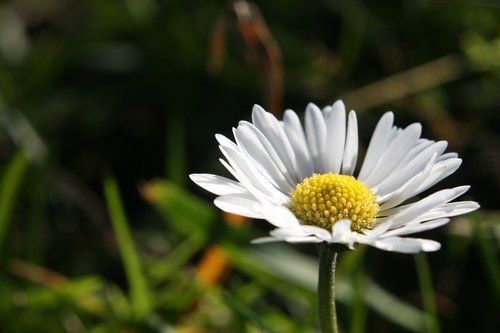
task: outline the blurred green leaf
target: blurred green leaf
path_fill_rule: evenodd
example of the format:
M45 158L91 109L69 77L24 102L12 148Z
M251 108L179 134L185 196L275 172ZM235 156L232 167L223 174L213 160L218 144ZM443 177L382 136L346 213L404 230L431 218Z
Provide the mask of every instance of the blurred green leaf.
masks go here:
M151 262L149 266L148 272L151 278L159 282L162 282L169 279L173 273L178 273L182 269L182 265L186 264L195 254L195 253L201 249L204 243L197 234L189 236L181 243L172 249L165 258Z
M5 238L10 220L13 216L12 212L27 166L27 159L23 150L19 149L13 157L7 167L2 177L2 181L0 187L0 248L1 250Z
M500 304L500 267L498 255L498 244L495 244L495 237L493 225L489 228L486 227L486 221L480 220L482 214L473 214L474 232L475 239L478 244L480 257L487 276L494 293L497 304ZM500 224L499 216L497 216L496 223L497 229Z
M363 297L365 290L365 275L366 273L360 270L355 274L353 283L354 285L354 293L352 302L351 313L350 329L350 333L362 333L366 331L367 319L367 310L366 303Z
M165 180L154 180L142 186L141 189L143 196L148 202L152 203L157 210L161 213L167 223L177 231L187 235L195 235L203 239L209 235L209 231L217 216L215 208L210 204L200 199L173 183Z
M129 284L132 303L134 310L134 316L138 319L144 318L151 310L151 302L147 284L140 262L129 228L128 223L122 205L116 180L110 176L104 178L104 190L110 216L122 258Z
M433 288L431 272L429 266L426 255L425 253L421 253L414 256L417 274L420 286L420 291L425 311L425 316L426 322L427 332L434 333L439 333L440 331L439 319L438 319L435 300L434 288Z
M233 311L235 311L249 322L254 323L256 327L266 332L272 333L277 331L263 321L261 317L251 309L242 302L228 292L222 294L223 299Z
M490 41L486 40L478 34L468 32L463 39L462 43L465 50L465 54L473 64L477 67L482 70L489 70L493 69L498 70L500 65L500 39L497 38Z
M413 306L401 300L370 279L367 279L365 286L364 301L373 309L385 317L391 322L412 332L426 332L425 321L425 317L424 313ZM351 295L353 291L351 288L348 288Z

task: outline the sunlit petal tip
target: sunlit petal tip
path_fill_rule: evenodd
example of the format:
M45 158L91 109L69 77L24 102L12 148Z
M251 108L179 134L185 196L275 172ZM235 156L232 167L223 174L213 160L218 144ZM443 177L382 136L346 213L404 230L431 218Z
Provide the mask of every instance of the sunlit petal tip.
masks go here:
M393 252L406 253L411 254L415 254L421 252L431 252L439 250L441 244L435 241L430 240L426 239L410 238L396 237L389 237L375 240L370 244L382 250Z
M426 241L422 243L422 251L425 252L433 252L438 250L441 248L441 244L438 242L430 240L423 240Z
M195 173L188 176L194 183L208 191L213 193L217 195L226 195L230 194L243 193L247 192L245 188L241 186L238 182L232 180L224 177L210 174L201 174Z
M266 113L265 109L259 105L258 104L254 104L252 108L252 112L257 112Z
M335 110L341 110L345 111L345 105L343 101L339 99L340 100L336 100L332 105L332 109Z
M379 121L379 122L386 121L391 123L392 125L394 118L394 112L392 111L388 111L384 113Z
M320 110L318 106L315 103L309 102L306 107L306 110L313 109Z

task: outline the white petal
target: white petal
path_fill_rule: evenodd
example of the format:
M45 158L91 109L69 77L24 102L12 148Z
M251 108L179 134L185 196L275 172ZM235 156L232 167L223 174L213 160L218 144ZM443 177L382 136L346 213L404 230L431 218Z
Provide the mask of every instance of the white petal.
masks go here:
M458 169L462 162L462 160L458 158L450 158L450 159L439 161L433 166L431 171L429 175L422 184L418 188L413 195L419 194L445 178L452 174Z
M285 111L283 120L284 122L284 128L290 142L295 152L295 156L297 161L297 166L300 180L309 177L313 174L313 164L309 152L305 135L301 124L299 118L296 113L290 110Z
M413 196L415 192L418 188L427 178L430 174L436 162L437 158L437 154L435 153L428 162L426 166L423 171L412 178L403 185L398 189L385 195L377 197L376 202L380 204L382 203L379 208L379 212L395 207L408 199Z
M424 214L418 218L418 221L425 221L432 220L445 217L451 217L466 214L473 211L481 207L477 202L469 201L462 201L460 202L455 202L444 204Z
M358 179L362 181L372 172L379 159L386 147L388 143L389 139L391 135L391 130L394 116L392 112L387 112L382 116L377 125L372 136L364 161L359 174Z
M277 242L284 241L284 239L277 238L273 237L262 237L260 238L254 239L250 242L253 244L261 244L273 242Z
M252 116L253 123L262 133L271 144L290 174L295 175L297 174L296 169L294 153L293 149L287 137L281 124L271 113L267 112L256 104L253 109Z
M293 170L288 168L286 164L282 159L280 155L276 149L279 149L273 145L268 139L256 126L251 123L245 121L241 121L238 127L242 127L251 132L254 137L258 140L269 157L279 170L283 173L283 177L291 184L295 185L295 179L297 176Z
M392 225L392 220L388 220L384 222L379 224L374 228L370 230L367 230L363 232L363 236L365 236L368 238L373 239L378 237L386 232Z
M251 218L264 218L260 212L261 203L251 196L249 195L241 194L239 195L228 195L217 197L214 201L214 203L217 207L226 212Z
M447 143L446 141L441 141L431 145L416 155L409 161L407 161L403 164L392 174L384 178L381 183L376 186L376 189L372 189L379 195L384 195L399 188L416 175L424 170L427 164L435 153L438 156L446 149Z
M387 238L378 239L368 244L380 249L388 251L404 253L413 253L437 251L441 247L440 243L431 240L414 238L391 237Z
M301 225L300 228L302 231L308 235L311 235L316 237L325 241L330 241L332 237L331 233L329 232L325 229L318 227L310 225Z
M242 154L236 145L226 138L218 134L217 139L221 145L220 148L222 152L236 173L237 174L237 178L247 189L256 188L272 202L279 203L283 203L287 201L288 197L276 188L262 175L248 158L248 157Z
M380 207L380 210L385 210L396 206L410 198L422 192L433 185L451 174L458 169L462 160L453 158L443 161L444 160L438 161L437 154L435 154L428 163L424 171L410 180L400 188L393 192L378 197L376 202L379 203L383 202Z
M327 132L326 137L325 160L325 165L326 171L339 174L341 166L345 147L346 131L346 114L345 107L342 101L339 100L334 103L332 107L332 111L328 114L325 121L326 121Z
M289 237L285 238L285 241L291 243L320 243L324 241L314 236L306 236L304 237Z
M325 119L326 119L331 112L332 110L332 106L328 105L329 106L326 106L321 110Z
M310 236L311 235L305 232L300 228L280 228L278 227L270 232L271 236L279 238L296 237Z
M341 243L346 245L350 248L352 248L355 240L353 231L351 229L351 221L347 219L343 219L334 223L332 227L332 234L331 243Z
M386 237L399 236L416 233L425 231L437 228L446 224L451 220L447 218L441 218L443 219L438 219L426 222L420 223L420 222L408 224L396 229L391 230L382 235L381 238Z
M415 123L406 128L397 135L387 147L383 154L380 156L379 161L375 166L373 171L362 181L371 188L374 187L383 181L386 177L390 177L390 174L394 172L396 166L406 155L410 149L414 146L421 134L421 124Z
M305 116L305 131L311 157L313 161L314 172L325 173L324 158L326 143L326 135L327 131L325 122L322 113L316 105L309 103L306 109Z
M469 188L469 186L461 186L451 189L447 189L436 192L417 202L401 207L391 209L384 212L386 214L393 220L394 226L402 225L408 223L426 213L426 212L452 200L466 192Z
M293 243L318 243L324 240L312 235L308 235L310 234L305 233L299 229L294 229L278 228L271 231L270 233L272 237Z
M191 174L189 176L191 180L204 189L217 195L223 195L243 193L248 191L239 183L230 179L220 176L209 174Z
M238 128L233 131L238 145L252 160L261 173L265 177L284 193L288 193L294 188L292 180L286 169L279 159L276 153L272 150L272 146L267 148L272 151L268 153L266 149L255 133L248 126L238 126Z
M277 206L269 204L262 204L258 210L258 211L262 217L275 226L279 228L299 228L299 222L295 215L287 208L283 206Z
M440 161L453 158L458 158L458 154L455 152L450 152L445 154L444 154L440 156L438 160Z
M346 138L345 149L343 156L342 169L342 174L349 175L353 175L356 165L357 158L358 152L358 128L356 114L354 111L350 111L348 119L347 136Z
M288 237L284 238L270 237L264 237L255 239L250 242L253 244L260 244L274 242L278 242L283 241L291 243L319 243L323 241L313 236L303 236L301 237Z
M436 142L427 139L421 138L420 138L415 145L411 148L406 156L402 159L401 160L398 166L404 166L410 162L416 156L429 147Z

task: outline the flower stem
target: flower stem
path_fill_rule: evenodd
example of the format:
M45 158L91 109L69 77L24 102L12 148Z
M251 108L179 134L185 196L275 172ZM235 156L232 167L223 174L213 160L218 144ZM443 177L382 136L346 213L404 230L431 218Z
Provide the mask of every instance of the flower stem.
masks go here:
M320 244L318 288L319 314L321 333L339 333L337 322L337 319L335 301L335 269L338 252L336 248L330 244L325 243Z

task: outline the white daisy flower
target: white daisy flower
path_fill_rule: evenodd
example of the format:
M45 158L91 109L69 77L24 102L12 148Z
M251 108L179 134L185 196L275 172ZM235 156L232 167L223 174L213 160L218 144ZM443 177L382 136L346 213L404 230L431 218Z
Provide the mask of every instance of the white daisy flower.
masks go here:
M252 218L265 219L276 228L270 232L270 237L257 239L253 242L284 241L295 243L341 243L352 249L356 243L368 244L383 250L407 253L439 250L440 244L433 240L402 237L406 235L432 229L448 223L450 217L470 212L480 207L475 201L451 201L468 191L469 185L441 190L415 201L407 202L457 170L461 163L456 153L445 153L447 141L436 142L421 138L421 123L414 123L403 129L393 125L393 112L386 112L377 124L359 173L354 177L358 152L358 133L356 113L352 110L348 115L341 100L321 110L314 103L306 107L304 127L294 111L286 110L282 122L256 104L253 109L252 122L242 121L233 130L235 142L221 135L216 136L225 159L220 161L237 181L211 174L191 174L190 178L198 185L219 196L214 201L216 206L227 212Z

